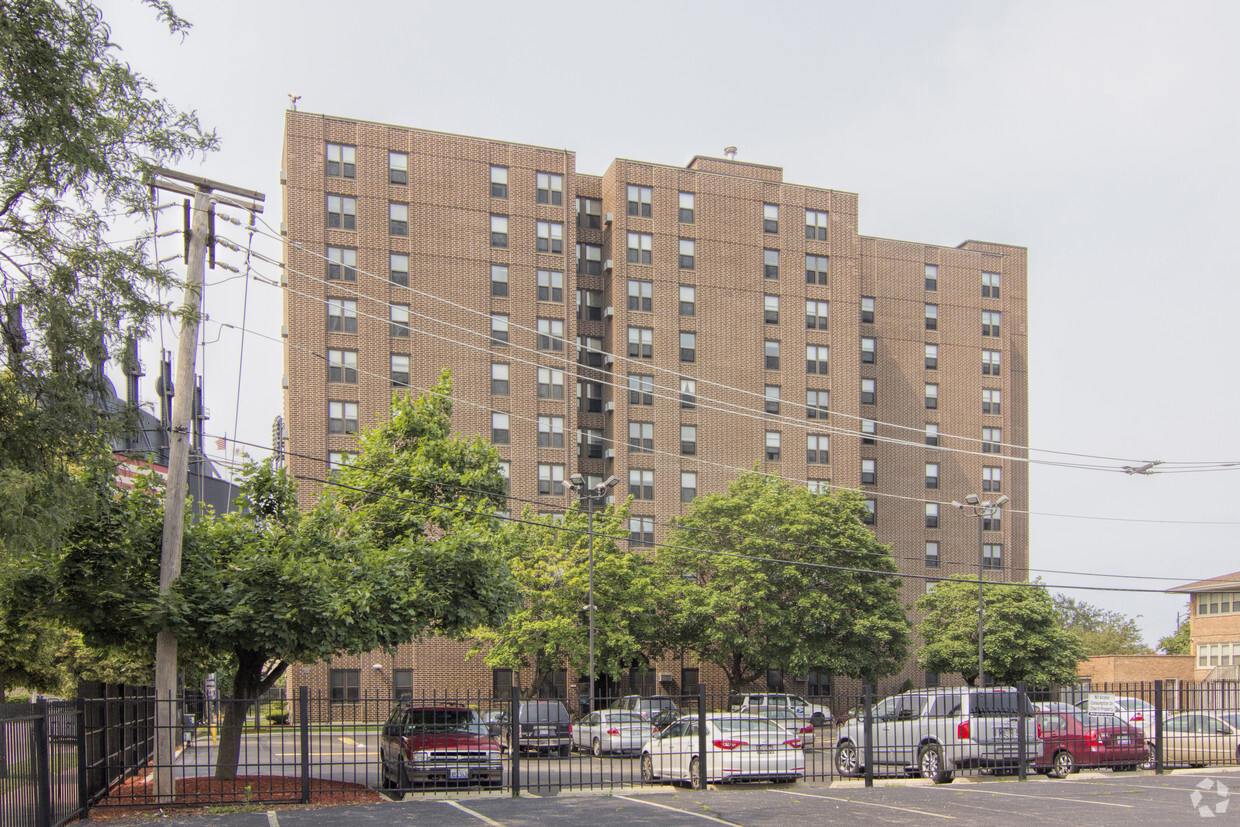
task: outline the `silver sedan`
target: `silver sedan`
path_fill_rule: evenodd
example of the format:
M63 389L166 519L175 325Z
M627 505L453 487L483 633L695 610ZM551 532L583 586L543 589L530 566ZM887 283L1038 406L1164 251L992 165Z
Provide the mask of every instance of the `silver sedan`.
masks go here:
M588 749L597 757L605 753L622 752L639 753L657 729L636 713L612 710L596 711L583 720L572 725L571 734L574 748L583 751Z

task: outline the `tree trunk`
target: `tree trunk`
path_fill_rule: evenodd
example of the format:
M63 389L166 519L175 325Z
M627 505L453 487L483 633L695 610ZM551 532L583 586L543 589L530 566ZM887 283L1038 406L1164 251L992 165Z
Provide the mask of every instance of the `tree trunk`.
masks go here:
M0 704L6 703L6 694L7 670L0 668Z
M266 658L260 653L237 649L238 665L233 688L233 698L221 699L223 715L219 733L219 743L215 776L216 780L232 780L236 778L244 726L249 709L257 700L263 689L263 668Z

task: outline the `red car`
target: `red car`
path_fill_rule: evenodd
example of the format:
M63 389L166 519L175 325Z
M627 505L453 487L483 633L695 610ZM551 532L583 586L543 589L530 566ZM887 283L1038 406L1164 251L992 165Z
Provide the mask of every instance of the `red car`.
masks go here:
M1140 730L1113 716L1090 715L1068 704L1037 704L1036 719L1040 727L1043 746L1042 752L1035 764L1036 771L1058 778L1063 778L1081 768L1111 767L1116 770L1132 770L1148 759L1150 752Z
M487 734L487 728L470 709L459 706L428 707L401 705L396 708L382 728L380 735L380 783L384 789L406 789L416 786L441 788L475 785L497 788L502 785L503 767L500 743Z

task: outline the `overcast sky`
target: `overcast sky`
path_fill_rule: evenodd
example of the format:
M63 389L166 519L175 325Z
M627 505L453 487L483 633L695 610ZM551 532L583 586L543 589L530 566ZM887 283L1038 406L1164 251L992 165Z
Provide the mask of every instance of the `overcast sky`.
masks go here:
M267 221L282 221L279 179L283 113L295 93L301 110L574 150L579 171L600 175L615 156L675 165L737 145L741 159L784 167L786 181L859 193L861 233L952 247L969 238L1029 248L1030 446L1084 456L1034 455L1075 466L1032 466L1031 566L1050 584L1155 589L1238 570L1240 467L1135 476L1112 470L1126 463L1240 461L1240 394L1236 385L1238 176L1240 4L1232 2L997 2L773 2L473 3L179 0L175 8L195 25L186 40L168 36L138 0L107 0L101 5L126 58L180 108L193 109L220 134L222 151L180 169L268 193ZM242 325L244 279L208 287L205 365L209 433L269 445L272 419L282 411L279 291L251 282L244 353L237 328ZM1074 591L1071 596L1137 616L1150 646L1173 630L1181 598L1136 592ZM255 248L279 261L280 246L264 239ZM149 399L158 362L150 356L144 388ZM179 225L179 215L166 211L161 229ZM176 238L161 243L160 256L176 252Z

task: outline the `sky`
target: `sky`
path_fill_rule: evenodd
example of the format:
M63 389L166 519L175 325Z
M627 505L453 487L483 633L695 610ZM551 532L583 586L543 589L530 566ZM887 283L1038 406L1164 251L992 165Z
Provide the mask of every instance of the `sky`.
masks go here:
M1030 466L1031 566L1055 591L1136 617L1149 645L1171 632L1186 603L1163 588L1240 569L1240 394L1233 365L1240 329L1233 316L1240 294L1234 238L1240 219L1237 136L1240 131L1240 4L1229 2L918 0L878 2L710 2L322 2L318 0L179 0L174 6L195 25L186 38L169 36L139 0L99 2L125 58L179 109L192 109L220 135L221 151L177 168L268 195L265 219L275 228L282 219L279 177L284 112L295 94L300 110L573 150L580 172L601 174L616 156L675 165L737 145L739 159L783 167L786 181L859 193L861 233L951 247L971 238L1028 247L1030 445L1044 462ZM270 446L272 419L282 411L279 289L217 270L208 276L201 360L210 434ZM145 358L147 399L158 368L157 345ZM258 237L253 250L279 262L280 245ZM1159 460L1150 475L1127 475L1118 468ZM179 213L162 212L160 230L179 227ZM277 279L278 267L254 260L256 273ZM176 237L160 241L160 258L177 252ZM244 256L222 251L219 259L243 267ZM1083 584L1116 591L1065 590ZM170 329L162 346L175 350Z

